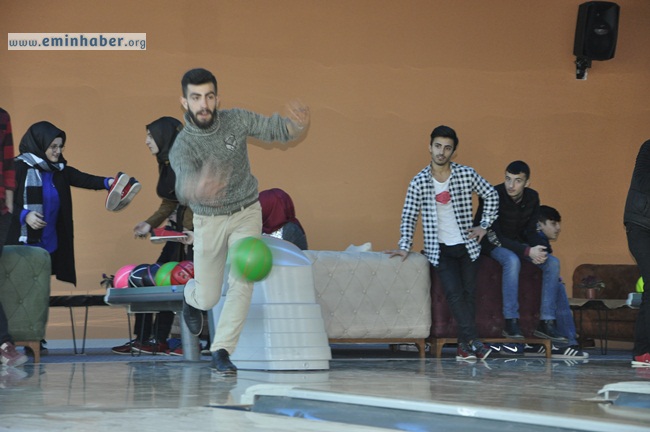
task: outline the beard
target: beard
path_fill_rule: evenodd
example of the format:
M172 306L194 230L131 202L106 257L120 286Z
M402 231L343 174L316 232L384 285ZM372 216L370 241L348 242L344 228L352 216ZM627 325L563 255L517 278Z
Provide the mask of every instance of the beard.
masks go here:
M210 112L207 110L203 110L195 113L190 110L188 110L189 115L195 125L201 129L206 129L210 127L214 123L216 116L217 111L216 108L212 112L210 117L206 120L199 120L197 117L198 114L205 114Z

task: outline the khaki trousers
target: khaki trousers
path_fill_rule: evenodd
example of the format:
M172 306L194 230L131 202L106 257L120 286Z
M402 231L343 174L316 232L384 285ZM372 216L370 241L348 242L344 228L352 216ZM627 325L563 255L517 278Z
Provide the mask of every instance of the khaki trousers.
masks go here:
M248 207L231 215L205 216L195 214L193 218L194 226L194 278L187 283L184 289L185 300L190 305L202 310L208 310L214 307L221 299L226 261L229 247L238 240L247 237L260 237L262 232L261 205L257 202ZM212 352L223 349L232 354L235 349L249 309L253 290L253 283L236 277L231 270L228 279L229 286L223 308L210 348Z

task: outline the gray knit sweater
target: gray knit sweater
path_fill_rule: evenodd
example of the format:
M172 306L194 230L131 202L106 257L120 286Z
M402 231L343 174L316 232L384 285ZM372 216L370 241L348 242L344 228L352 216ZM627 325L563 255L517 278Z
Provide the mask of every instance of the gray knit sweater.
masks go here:
M228 214L256 200L258 196L258 181L251 173L247 149L247 137L253 137L266 142L276 141L287 142L294 138L288 132L286 125L290 120L277 114L268 117L240 109L217 111L217 117L211 127L207 129L199 128L191 122L189 115L185 114L185 127L178 135L169 154L169 159L176 176L176 194L180 202L189 206L196 215L223 215Z

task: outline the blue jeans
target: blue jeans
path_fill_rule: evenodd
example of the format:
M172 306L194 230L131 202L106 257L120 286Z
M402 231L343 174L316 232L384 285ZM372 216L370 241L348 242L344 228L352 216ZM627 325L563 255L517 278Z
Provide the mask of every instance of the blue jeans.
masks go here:
M558 281L558 287L556 301L556 326L558 333L568 338L568 346L578 345L576 337L576 329L574 320L567 297L565 285L562 281Z
M490 252L491 257L499 262L503 268L502 279L503 311L503 315L505 319L519 318L519 307L518 298L519 276L521 265L518 255L509 249L502 247L496 247ZM542 294L540 312L540 320L556 320L556 305L558 294L558 282L560 275L560 264L558 259L552 255L549 255L545 263L538 265L542 270Z
M440 253L439 264L436 270L444 289L445 295L457 325L459 342L467 343L478 338L475 322L475 307L476 273L477 269L476 262L471 260L465 244L449 246L440 243Z

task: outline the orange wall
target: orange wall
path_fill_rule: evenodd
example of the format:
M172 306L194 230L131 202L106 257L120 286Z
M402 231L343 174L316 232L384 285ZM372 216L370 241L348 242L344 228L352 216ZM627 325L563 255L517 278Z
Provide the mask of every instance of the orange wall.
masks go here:
M636 152L641 143L649 138L650 54L650 1L620 0L621 16L616 59L594 63L586 81L576 81L572 48L579 0L549 0L542 2L453 0L348 0L158 1L56 2L27 0L2 2L0 42L4 44L8 32L147 32L147 51L0 51L0 105L11 112L17 145L28 125L45 118L67 131L66 157L71 165L90 173L109 176L121 169L137 177L144 187L134 204L116 215L103 210L104 193L78 190L74 192L78 287L54 282L54 293L100 292L101 273L111 273L124 264L154 261L160 246L132 239L132 226L149 216L159 204L154 192L157 166L144 145L145 125L162 115L181 116L179 80L185 70L200 66L212 70L219 80L222 108L242 107L268 114L281 109L288 100L299 97L312 107L312 125L305 140L286 147L251 142L251 163L262 188L282 187L293 196L312 249L340 250L352 243L372 242L375 250L395 247L399 234L399 218L408 181L428 162L428 133L439 123L456 128L461 140L455 161L472 166L492 183L501 183L505 165L516 158L528 161L532 169L532 187L541 192L542 202L557 207L563 215L563 234L555 247L565 280L579 263L630 263L622 222L622 210ZM122 311L98 311L91 312L91 338L119 329L118 338L126 333ZM69 338L66 311L52 311L49 338Z

